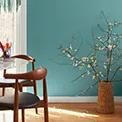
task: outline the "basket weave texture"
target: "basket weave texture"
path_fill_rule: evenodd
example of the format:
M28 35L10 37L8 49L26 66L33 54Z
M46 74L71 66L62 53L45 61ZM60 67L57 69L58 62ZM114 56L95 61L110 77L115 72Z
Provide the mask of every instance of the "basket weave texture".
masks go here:
M112 86L111 82L107 82L101 81L100 83L99 81L98 92L98 103L97 110L99 113L108 114L114 113L114 99L113 95Z

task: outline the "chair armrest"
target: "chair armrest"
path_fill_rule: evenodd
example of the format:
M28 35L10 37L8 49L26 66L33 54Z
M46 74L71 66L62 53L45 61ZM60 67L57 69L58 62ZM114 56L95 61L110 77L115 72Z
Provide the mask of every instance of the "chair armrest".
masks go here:
M6 70L4 70L4 78L9 79L22 79L35 80L40 80L45 78L47 74L47 69L45 68L37 68L39 69L34 69L36 70L32 71L25 73L20 73L16 74L6 73Z

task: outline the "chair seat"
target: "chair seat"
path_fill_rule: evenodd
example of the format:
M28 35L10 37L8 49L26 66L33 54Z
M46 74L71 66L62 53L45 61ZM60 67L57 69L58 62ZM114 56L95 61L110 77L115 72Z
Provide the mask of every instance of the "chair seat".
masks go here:
M19 92L19 109L24 108L30 108L34 107L38 104L40 100L39 97L34 95L30 93L24 92ZM5 110L6 108L9 109L13 109L14 105L14 94L10 95L8 95L1 97L0 98L0 110Z

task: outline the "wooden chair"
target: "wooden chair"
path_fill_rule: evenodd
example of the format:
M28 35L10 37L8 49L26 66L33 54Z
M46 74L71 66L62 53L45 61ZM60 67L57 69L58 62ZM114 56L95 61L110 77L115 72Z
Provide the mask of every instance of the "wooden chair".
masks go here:
M34 80L29 81L31 80L21 80L19 84L19 88L22 92L23 91L23 87L33 87L34 94L37 95L37 90L36 81ZM16 56L12 56L11 58L24 60L28 62L29 63L31 63L31 69L34 70L35 68L34 64L35 66L35 59L30 56L26 55L14 55ZM2 96L6 95L5 94L5 87L3 87L2 90ZM35 107L36 113L38 113L38 109L36 108ZM15 85L11 86L14 87L14 86ZM8 87L10 87L9 85Z
M24 109L39 107L44 107L44 122L48 122L48 105L47 90L46 81L47 69L45 68L40 68L26 73L14 74L6 73L6 69L4 72L4 77L7 79L15 79L15 83L12 84L15 84L15 90L14 94L7 95L0 97L0 110L13 110L14 114L13 115L14 121L12 122L18 122L18 117L19 117L18 113L18 109L22 109L22 122L25 122L25 118ZM25 92L20 92L19 89L19 80L22 80L20 79L33 80L42 80L43 86L43 98L41 101L39 97L31 93ZM6 83L2 83L4 82L0 83L0 85L6 85Z

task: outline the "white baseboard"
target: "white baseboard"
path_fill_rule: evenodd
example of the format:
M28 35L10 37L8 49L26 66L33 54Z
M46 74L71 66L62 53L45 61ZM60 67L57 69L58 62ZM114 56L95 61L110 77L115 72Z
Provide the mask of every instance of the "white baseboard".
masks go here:
M57 96L53 97L54 96L48 98L49 103L82 103L87 102L88 103L97 102L97 96L83 96L79 97L81 96L77 97L71 97L65 96L59 97ZM115 102L122 102L122 96L115 96L114 98Z

